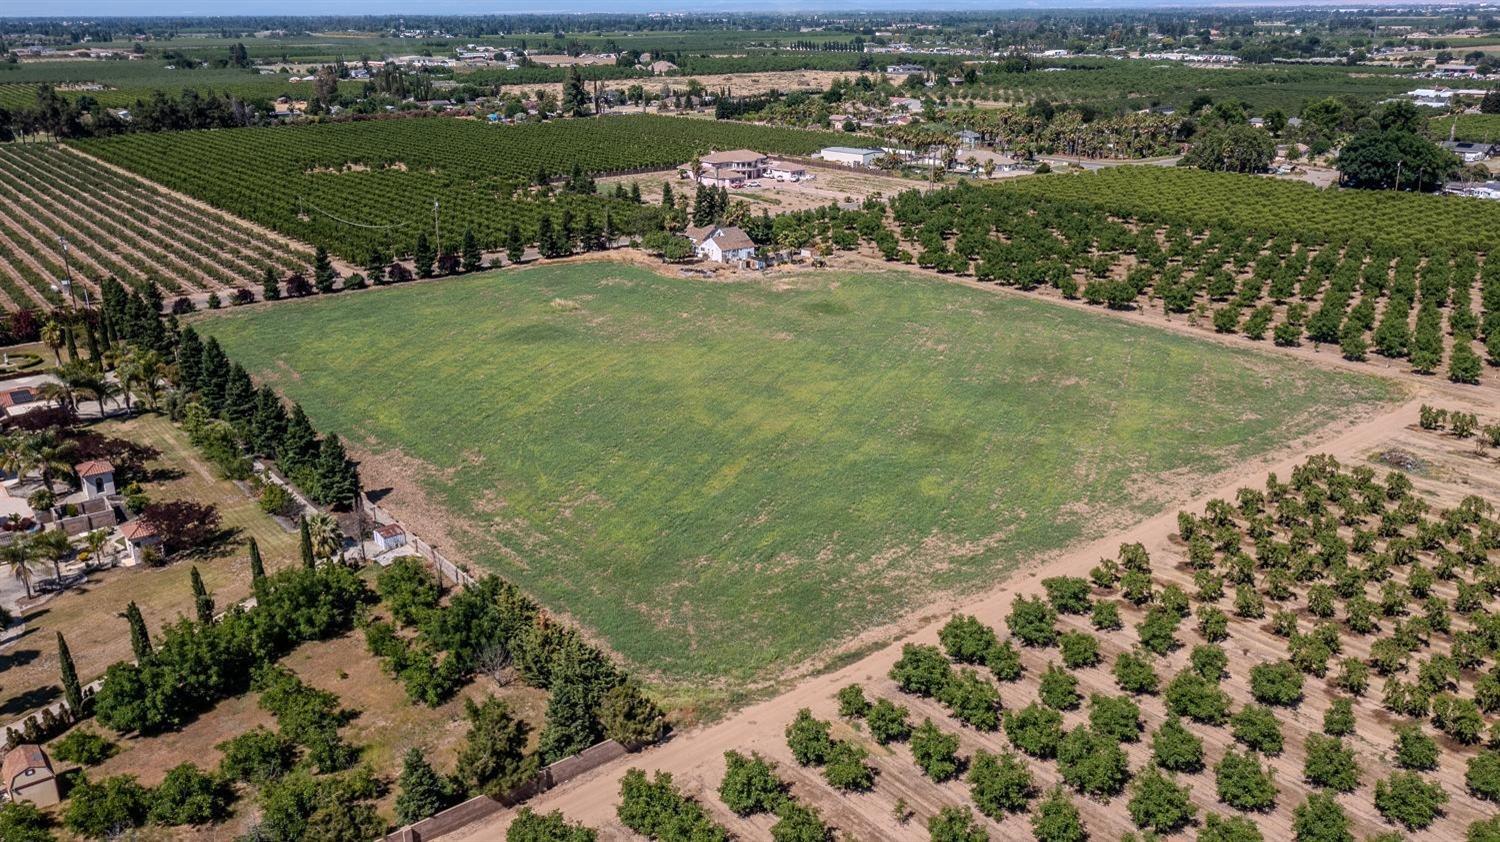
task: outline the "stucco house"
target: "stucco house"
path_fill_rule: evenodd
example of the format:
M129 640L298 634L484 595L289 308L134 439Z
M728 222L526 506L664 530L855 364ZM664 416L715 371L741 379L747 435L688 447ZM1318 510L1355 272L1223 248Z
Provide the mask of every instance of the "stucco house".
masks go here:
M115 494L116 490L113 465L107 460L90 460L75 465L75 471L80 481L81 487L87 496L86 499L94 499Z
M120 532L127 545L128 551L128 566L139 564L144 561L147 550L161 545L163 540L152 525L143 520L138 519L124 524L120 527Z
M11 750L0 764L0 781L11 801L25 801L40 807L48 807L58 804L61 800L56 778L47 755L40 746L33 744L21 744Z
M405 545L407 541L407 535L403 528L398 524L393 523L380 526L373 530L372 538L378 552L383 553Z

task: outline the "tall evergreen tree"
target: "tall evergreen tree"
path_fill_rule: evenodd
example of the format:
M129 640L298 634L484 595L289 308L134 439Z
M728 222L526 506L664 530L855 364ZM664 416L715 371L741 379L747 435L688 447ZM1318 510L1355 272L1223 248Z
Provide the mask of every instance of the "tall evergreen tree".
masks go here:
M236 362L231 365L226 387L223 409L223 417L233 425L242 438L248 435L256 407L256 390L248 374L240 364Z
M281 292L279 280L275 271L272 267L267 266L262 279L262 296L263 300L270 301L279 300Z
M279 451L279 460L285 470L289 473L312 465L318 453L318 442L317 435L299 404L294 404Z
M425 232L421 232L418 236L413 251L414 268L418 277L425 278L432 277L434 269L433 265L436 257L435 252Z
M305 515L299 519L299 542L301 557L304 568L311 570L316 568L316 561L310 534L309 525Z
M589 101L578 66L574 65L570 69L565 81L561 101L561 106L564 113L574 117L581 117L586 115Z
M326 294L333 292L335 282L339 276L332 265L329 255L325 247L318 245L315 252L313 267L315 285L320 293Z
M70 717L75 720L83 717L83 692L73 660L63 634L59 631L56 636L61 681L64 692L64 699L69 709Z
M194 602L198 623L209 626L214 621L215 607L213 599L206 587L196 566L190 569L191 584L194 595Z
M450 788L445 780L437 774L417 747L408 748L403 760L403 767L397 782L398 792L394 806L398 824L405 825L417 822L436 814L447 806L451 800Z
M257 587L265 579L266 575L263 561L256 539L252 536L249 540L248 549L249 553L250 571L252 578L252 586Z
M550 258L559 256L553 222L549 214L543 213L538 222L537 247L543 258Z
M203 347L197 334L189 325L182 332L176 355L178 372L177 384L182 391L190 393L198 391L201 385L201 370L203 355Z
M318 501L327 505L343 506L352 504L358 487L357 469L349 459L339 437L335 434L329 434L321 444L316 468Z
M378 285L384 283L386 268L389 261L384 253L380 248L376 247L371 250L365 266L367 276L370 282Z
M467 228L464 233L461 246L461 256L462 262L461 267L463 272L474 272L483 268L483 257L476 237L471 227Z
M129 625L132 650L136 661L142 665L151 658L153 649L142 613L135 601L131 601L121 616L126 619Z
M710 225L714 222L716 214L716 204L717 194L713 189L699 182L694 198L692 220L693 225L698 227Z
M276 457L287 433L288 421L285 410L279 398L269 386L261 388L256 394L254 414L250 425L249 446L256 453L272 458Z
M229 385L230 363L216 339L210 336L203 346L202 361L199 392L204 405L212 414L217 415L223 410L226 394Z
M512 223L507 230L506 243L506 259L512 264L522 262L526 246L519 224Z

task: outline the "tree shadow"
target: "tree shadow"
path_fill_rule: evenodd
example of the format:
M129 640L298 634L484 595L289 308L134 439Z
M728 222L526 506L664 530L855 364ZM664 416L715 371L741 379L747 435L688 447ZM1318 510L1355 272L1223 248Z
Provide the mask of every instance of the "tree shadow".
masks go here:
M367 498L373 503L377 504L391 494L395 490L391 487L376 489L367 489L365 493Z
M6 652L0 655L0 672L4 672L10 669L24 666L33 662L40 656L39 650L31 649L20 649ZM17 638L24 637L34 631L34 627L28 629Z
M12 697L0 706L0 714L12 716L18 716L26 711L41 707L54 701L61 696L61 689L56 685L49 685L44 687L34 688Z

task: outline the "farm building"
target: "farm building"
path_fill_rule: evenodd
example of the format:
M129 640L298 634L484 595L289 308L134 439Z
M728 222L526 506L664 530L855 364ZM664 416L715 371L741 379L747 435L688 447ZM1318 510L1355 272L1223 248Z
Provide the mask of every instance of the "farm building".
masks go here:
M380 526L373 531L373 541L378 552L383 553L405 545L407 541L405 530L398 524L393 523Z
M1480 162L1492 156L1495 150L1491 144L1465 141L1445 141L1439 145L1458 156L1464 163L1469 164Z
M113 464L105 460L91 460L75 465L75 471L79 477L81 489L86 493L86 499L102 498L116 493Z
M916 64L894 64L886 67L886 74L890 76L906 76L925 73L926 69L924 66Z
M743 230L735 226L704 226L696 228L690 228L685 232L700 257L717 263L734 263L754 259L756 245Z
M798 182L810 179L806 166L780 161L772 161L768 167L767 174L776 181L785 182Z
M58 804L61 799L56 777L46 754L40 746L32 744L21 744L11 750L0 764L0 780L10 800L16 802L28 802L40 807L48 807Z
M739 187L747 180L760 178L765 174L770 162L768 157L762 153L746 149L740 149L713 153L701 157L699 171L697 175L699 182L709 186Z
M872 166L876 160L880 158L882 154L881 149L834 146L825 148L818 153L818 157L823 160L848 166Z

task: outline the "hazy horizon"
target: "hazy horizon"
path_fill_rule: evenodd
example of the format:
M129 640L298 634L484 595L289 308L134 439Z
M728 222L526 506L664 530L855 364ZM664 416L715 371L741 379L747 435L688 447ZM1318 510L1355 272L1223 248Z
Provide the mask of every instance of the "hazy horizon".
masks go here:
M642 2L611 0L582 0L536 5L532 3L500 4L478 0L433 0L415 5L409 0L371 0L357 4L343 0L267 0L251 4L229 0L59 0L19 0L2 4L0 18L177 17L248 17L268 15L307 16L339 15L358 16L411 15L600 14L699 13L779 13L792 14L852 12L973 12L1057 9L1208 8L1290 8L1320 6L1367 8L1382 6L1429 6L1447 8L1453 4L1400 2L1396 0L1350 3L1337 0L1312 0L1308 2L1223 2L1185 3L1178 0L1046 0L1042 2L996 2L992 0L946 0L935 6L918 6L910 0L808 0L804 2L750 2L743 0L696 2L689 0L649 0Z

